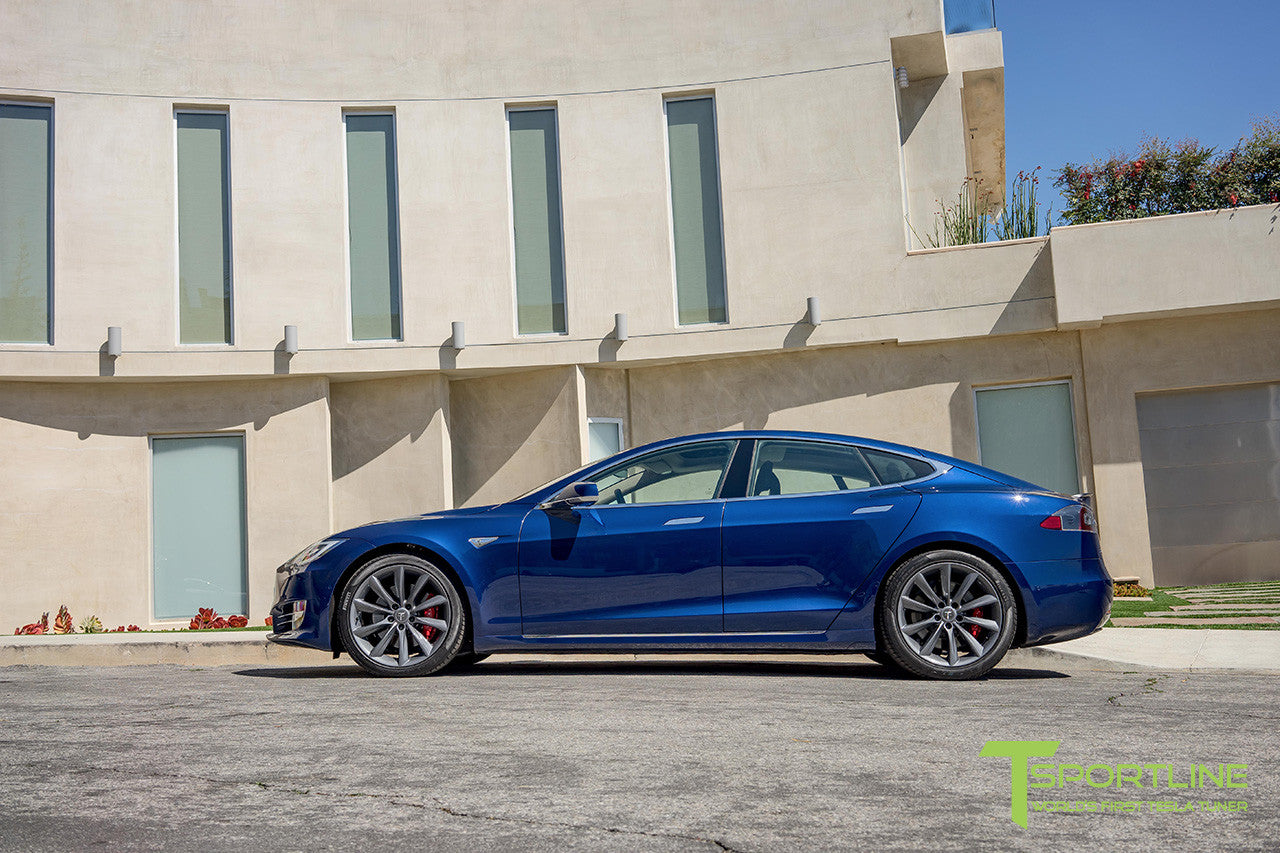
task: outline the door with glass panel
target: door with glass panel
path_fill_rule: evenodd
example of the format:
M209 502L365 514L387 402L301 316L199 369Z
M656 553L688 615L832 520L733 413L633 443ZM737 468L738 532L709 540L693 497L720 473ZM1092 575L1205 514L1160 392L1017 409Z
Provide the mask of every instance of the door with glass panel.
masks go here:
M918 461L878 451L873 460L853 445L803 440L758 440L745 495L726 500L722 530L725 632L817 632L827 629L856 589L879 562L913 516L921 500L919 495L893 484L931 473L932 469Z
M158 620L183 619L195 614L200 607L211 607L221 615L247 614L247 564L244 436L238 434L188 437L152 437L153 617Z
M520 537L519 566L523 629L526 635L717 633L722 630L722 597L720 524L724 502L717 497L737 442L733 440L713 440L681 445L634 457L589 478L599 487L597 504L567 510L536 508L525 517Z

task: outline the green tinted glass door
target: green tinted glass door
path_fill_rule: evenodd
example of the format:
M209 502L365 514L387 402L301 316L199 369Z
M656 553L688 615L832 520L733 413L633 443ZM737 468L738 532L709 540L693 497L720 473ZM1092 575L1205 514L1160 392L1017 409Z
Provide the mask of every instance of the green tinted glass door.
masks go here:
M154 614L156 619L186 618L195 614L199 607L213 607L220 615L247 614L246 569L244 437L236 435L152 439L153 570Z

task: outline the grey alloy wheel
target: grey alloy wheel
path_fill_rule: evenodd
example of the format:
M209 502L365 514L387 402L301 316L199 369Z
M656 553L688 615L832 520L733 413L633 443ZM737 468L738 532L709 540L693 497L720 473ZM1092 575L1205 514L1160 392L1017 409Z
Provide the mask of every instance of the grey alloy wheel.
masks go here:
M389 554L375 559L358 571L345 586L341 596L339 622L345 649L362 668L375 675L408 676L429 674L446 666L458 653L465 635L465 613L459 592L452 581L439 567L417 556L406 554Z
M889 576L880 616L886 651L899 666L921 677L953 680L981 677L997 664L1011 645L1017 623L1017 606L1011 589L1002 574L986 561L965 552L941 550L919 555L897 567Z

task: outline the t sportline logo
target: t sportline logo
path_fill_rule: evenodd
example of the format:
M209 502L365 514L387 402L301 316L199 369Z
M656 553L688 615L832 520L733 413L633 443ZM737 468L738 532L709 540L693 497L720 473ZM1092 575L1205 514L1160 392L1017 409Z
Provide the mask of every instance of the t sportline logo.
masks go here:
M1247 788L1247 763L1175 765L1168 763L1098 764L1073 764L1029 763L1032 758L1054 757L1061 741L987 741L979 755L983 757L1008 757L1011 765L1011 820L1022 828L1027 828L1028 788L1066 788L1069 783L1100 789L1128 787L1148 791L1161 789ZM1086 801L1049 803L1051 811L1139 811L1144 804L1142 800L1130 801ZM1204 811L1245 811L1248 803L1237 801L1220 803L1207 801L1198 803ZM1184 811L1194 809L1197 803L1180 804L1170 801L1145 801L1151 811ZM1037 802L1037 811L1046 804ZM1072 808L1074 804L1085 808Z

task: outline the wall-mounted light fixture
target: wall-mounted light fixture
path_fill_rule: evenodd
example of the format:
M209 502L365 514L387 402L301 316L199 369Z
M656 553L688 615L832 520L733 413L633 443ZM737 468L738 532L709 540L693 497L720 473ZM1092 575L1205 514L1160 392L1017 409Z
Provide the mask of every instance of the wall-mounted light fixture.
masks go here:
M107 355L114 358L122 355L122 327L116 326L109 326L107 336Z
M465 321L453 321L451 328L451 344L454 349L459 351L464 349L466 345L465 332Z
M615 313L615 323L614 338L619 342L628 340L627 313Z
M822 321L821 309L819 297L812 296L807 298L807 308L806 319L809 325L817 327Z
M901 66L896 69L896 78L899 88L904 89L908 88L909 84L907 67Z
M292 355L297 354L299 350L298 329L297 325L286 325L284 328L284 349L287 354Z

